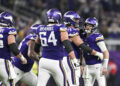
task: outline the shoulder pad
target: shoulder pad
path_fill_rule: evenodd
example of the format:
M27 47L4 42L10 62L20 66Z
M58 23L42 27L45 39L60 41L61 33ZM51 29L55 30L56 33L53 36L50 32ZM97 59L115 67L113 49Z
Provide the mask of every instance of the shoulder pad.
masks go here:
M95 41L104 41L104 36L102 34L98 33L95 34L96 38Z
M64 24L60 24L60 31L67 31L67 26L66 28Z
M8 34L15 35L17 34L17 32L15 28L12 27L8 29Z
M69 37L73 37L77 35L79 35L79 33L77 29L73 28L67 28L67 30Z

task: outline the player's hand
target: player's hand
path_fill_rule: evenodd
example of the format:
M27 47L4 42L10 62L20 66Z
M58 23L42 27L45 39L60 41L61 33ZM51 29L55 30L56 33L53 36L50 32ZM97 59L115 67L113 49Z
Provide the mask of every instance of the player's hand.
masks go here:
M99 60L103 60L104 57L103 54L104 53L96 52L95 56L98 56L98 60L101 59Z
M102 73L104 75L106 75L108 72L107 68L103 68Z
M79 69L80 65L76 58L72 59L71 61L75 70L78 69Z

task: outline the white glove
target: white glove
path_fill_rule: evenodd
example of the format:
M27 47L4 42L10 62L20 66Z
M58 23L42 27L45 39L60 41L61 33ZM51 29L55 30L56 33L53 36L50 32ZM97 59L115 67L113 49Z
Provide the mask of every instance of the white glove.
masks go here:
M103 60L104 57L103 54L104 53L96 52L95 56L98 56L98 59Z
M74 69L78 69L80 66L80 65L77 59L75 58L73 59L71 59L71 61L73 65Z

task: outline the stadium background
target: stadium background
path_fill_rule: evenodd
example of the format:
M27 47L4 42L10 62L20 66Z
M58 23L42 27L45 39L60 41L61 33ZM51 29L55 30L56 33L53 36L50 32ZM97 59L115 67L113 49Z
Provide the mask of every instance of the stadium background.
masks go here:
M88 17L94 17L98 18L99 22L99 26L98 28L100 32L104 35L105 39L105 41L109 50L110 54L109 68L109 72L107 76L106 75L107 79L108 86L120 86L120 46L120 0L0 0L0 12L6 11L12 13L15 19L15 27L17 30L18 34L16 38L18 45L22 39L27 35L29 34L30 26L36 23L45 24L46 24L46 18L45 14L48 9L53 8L57 8L63 13L69 10L77 11L80 15L82 17L82 21L83 21ZM48 86L56 86L54 85L53 84L53 80L51 79L48 84ZM27 86L20 82L19 81L18 86ZM84 86L82 83L81 86ZM97 86L97 84L94 85Z

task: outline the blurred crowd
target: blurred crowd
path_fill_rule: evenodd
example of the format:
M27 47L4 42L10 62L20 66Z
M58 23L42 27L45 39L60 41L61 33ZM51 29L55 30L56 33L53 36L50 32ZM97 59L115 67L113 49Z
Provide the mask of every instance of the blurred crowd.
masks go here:
M51 8L55 8L59 9L63 13L69 10L73 10L78 12L80 15L83 21L88 17L97 17L99 21L99 29L103 34L105 37L106 38L115 39L119 39L120 37L120 4L120 0L0 0L1 6L8 8L15 14L15 13L19 15L15 15L16 20L15 21L15 26L18 32L19 36L17 39L18 43L29 33L29 29L32 24L37 23L46 24L46 16L45 14L47 10ZM5 9L0 9L1 11Z

